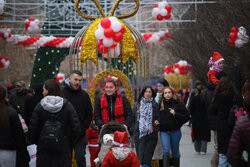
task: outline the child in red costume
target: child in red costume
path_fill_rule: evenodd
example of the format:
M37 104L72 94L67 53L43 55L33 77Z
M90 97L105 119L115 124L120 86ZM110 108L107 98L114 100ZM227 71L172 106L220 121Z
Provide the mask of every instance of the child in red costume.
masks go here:
M110 150L106 155L103 160L101 167L140 167L140 164L138 159L135 153L132 151L126 146L128 142L129 141L127 132L114 131L114 140L113 142L114 146L112 146Z
M92 121L89 128L86 130L86 134L90 156L91 167L96 167L95 162L94 164L94 160L98 157L99 149L98 140L99 132L98 128L95 124L94 120L92 120Z
M213 52L212 56L210 58L209 63L208 61L209 70L207 74L208 82L208 89L209 87L211 91L212 90L215 89L216 83L219 82L219 81L221 77L226 75L223 71L224 64L224 60L220 53L216 52Z

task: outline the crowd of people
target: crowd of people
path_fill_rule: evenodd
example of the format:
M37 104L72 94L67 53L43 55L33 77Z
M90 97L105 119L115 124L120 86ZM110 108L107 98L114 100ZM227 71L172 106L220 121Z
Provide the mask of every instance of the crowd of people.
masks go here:
M250 81L244 84L242 94L237 91L231 79L223 71L224 60L218 52L214 52L209 61L208 83L205 87L201 82L197 82L192 90L183 91L181 95L176 93L165 79L160 79L157 83L157 91L150 86L146 86L141 90L138 98L132 108L125 95L118 90L115 80L107 79L102 93L96 98L93 108L88 93L81 89L83 77L81 72L76 70L71 73L69 77L62 86L53 79L45 81L43 85L35 85L33 94L29 95L23 81L16 82L16 93L9 94L4 87L0 85L0 166L13 167L28 167L30 159L26 146L33 144L37 145L37 154L36 167L63 166L68 167L72 165L72 151L78 167L86 167L86 145L89 150L91 167L96 167L95 162L101 147L98 141L99 132L108 122L117 121L125 127L126 131L115 131L113 135L113 144L101 163L103 167L121 166L140 167L150 167L154 158L159 153L163 167L180 167L180 141L182 136L181 127L190 120L194 150L198 154L205 155L207 151L207 144L213 135L214 145L214 152L211 158L211 167L250 166L247 156L242 151L249 151L250 118L248 112L250 108ZM135 145L135 153L132 146Z

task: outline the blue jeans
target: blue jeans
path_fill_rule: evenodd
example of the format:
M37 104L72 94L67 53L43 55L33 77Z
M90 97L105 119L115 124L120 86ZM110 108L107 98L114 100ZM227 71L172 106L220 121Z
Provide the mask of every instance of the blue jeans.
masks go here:
M218 167L230 167L232 166L228 163L226 155L222 154L219 154L219 163Z
M86 167L86 160L85 156L86 152L86 146L87 144L86 135L82 136L78 139L78 140L75 147L75 157L77 165L77 167Z
M162 141L163 154L166 155L170 155L170 147L171 149L173 158L178 158L180 157L179 152L179 146L180 140L182 135L180 130L176 130L178 131L171 131L165 132L161 131L160 133L161 143Z
M143 164L142 167L152 167L152 166L147 164Z

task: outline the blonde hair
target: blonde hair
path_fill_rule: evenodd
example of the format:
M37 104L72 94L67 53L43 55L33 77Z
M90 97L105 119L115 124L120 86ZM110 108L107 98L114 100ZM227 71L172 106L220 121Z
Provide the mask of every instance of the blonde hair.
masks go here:
M164 96L164 91L167 89L171 90L173 97L172 98L178 102L182 101L179 99L181 98L179 98L171 87L164 87L163 92L163 94L159 101L159 103L160 111L164 110L164 105L163 100L165 99Z

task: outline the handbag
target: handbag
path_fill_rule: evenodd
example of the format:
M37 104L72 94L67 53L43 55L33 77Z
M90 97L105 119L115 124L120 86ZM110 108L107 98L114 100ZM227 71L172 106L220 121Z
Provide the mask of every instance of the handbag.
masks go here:
M29 153L30 158L29 167L36 167L36 160L37 146L34 144L32 145L27 146L27 149Z

